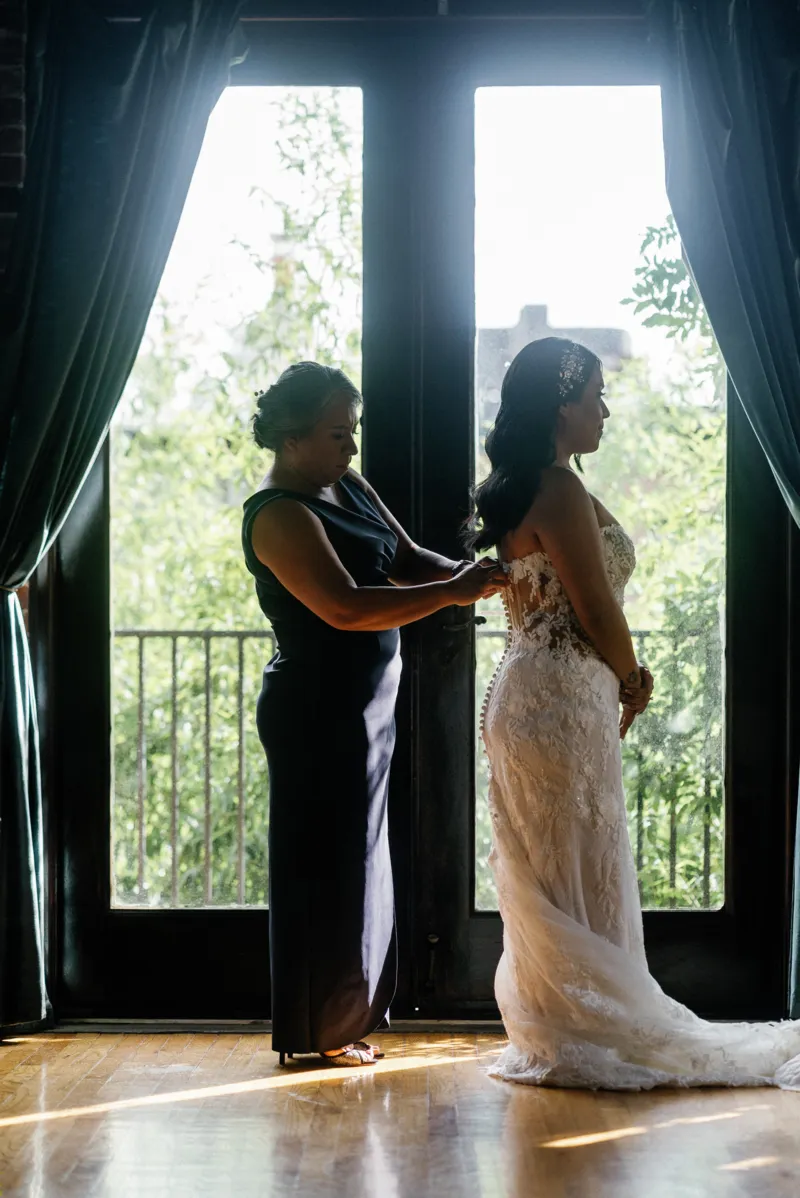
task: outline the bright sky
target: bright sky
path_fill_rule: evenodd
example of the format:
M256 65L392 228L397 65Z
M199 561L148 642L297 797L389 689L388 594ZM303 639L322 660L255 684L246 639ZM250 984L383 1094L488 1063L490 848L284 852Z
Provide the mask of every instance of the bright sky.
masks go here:
M510 87L479 89L476 98L476 311L478 327L515 325L520 308L529 303L546 303L555 326L607 326L628 329L635 341L642 341L637 320L619 301L630 293L642 238L648 224L660 224L670 209L665 192L660 93L655 87Z
M480 327L514 325L524 304L547 304L553 326L615 326L631 332L635 351L661 357L665 351L662 333L644 331L630 309L618 302L630 292L642 236L648 224L661 223L669 208L665 194L659 90L652 87L510 87L480 89L476 96L476 314ZM200 281L205 280L204 299L192 305L189 325L202 335L198 354L208 360L221 343L216 333L266 300L264 279L241 252L228 245L234 237L246 241L267 259L280 224L275 209L250 193L255 185L287 199L297 197L296 183L279 169L275 145L277 88L230 88L223 94L213 114L162 285L164 293L188 306ZM348 122L361 134L361 97L358 88L340 93Z

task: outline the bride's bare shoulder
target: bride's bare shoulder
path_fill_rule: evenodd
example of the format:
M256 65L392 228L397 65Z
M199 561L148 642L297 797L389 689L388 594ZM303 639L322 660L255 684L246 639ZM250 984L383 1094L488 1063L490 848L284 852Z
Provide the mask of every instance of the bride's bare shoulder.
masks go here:
M551 486L573 487L577 484L582 490L586 489L579 475L571 468L553 464L541 469L541 486Z
M536 501L542 506L549 507L554 504L565 504L571 506L585 507L586 503L591 501L588 491L576 473L570 469L558 466L548 466L542 470L539 489Z

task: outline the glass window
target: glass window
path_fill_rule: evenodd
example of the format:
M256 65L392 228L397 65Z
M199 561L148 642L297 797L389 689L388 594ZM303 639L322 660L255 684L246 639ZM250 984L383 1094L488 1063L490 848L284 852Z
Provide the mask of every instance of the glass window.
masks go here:
M241 502L257 487L268 462L249 436L254 399L290 362L310 358L344 367L360 387L362 262L361 240L362 108L359 88L228 88L213 113L182 217L136 363L112 427L113 745L113 905L150 907L259 906L267 904L268 785L265 759L255 731L254 711L263 667L274 649L240 553Z
M636 543L638 565L627 595L626 612L640 656L653 671L657 686L654 702L623 743L623 759L631 837L644 907L714 908L723 902L723 669L726 455L725 374L704 312L686 274L665 191L659 89L651 87L492 87L476 92L476 479L489 472L483 442L497 411L504 371L520 348L534 338L557 334L585 343L603 359L611 417L600 451L582 462L586 483L630 533ZM490 842L487 763L478 742L475 903L478 911L497 908L487 858ZM487 623L478 629L477 710L505 645L505 623L500 602L483 604Z

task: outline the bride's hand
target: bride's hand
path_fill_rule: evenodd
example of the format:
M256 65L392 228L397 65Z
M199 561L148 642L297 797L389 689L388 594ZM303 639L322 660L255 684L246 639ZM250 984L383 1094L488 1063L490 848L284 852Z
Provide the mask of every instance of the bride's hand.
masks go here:
M654 683L652 673L643 665L640 669L640 677L641 685L637 688L633 688L624 684L620 684L620 701L622 705L622 712L620 718L620 737L623 741L636 717L646 709L652 696Z
M620 689L620 701L624 708L632 710L635 715L641 714L647 707L652 697L654 682L651 672L645 666L640 666L640 686L634 688L621 682Z
M620 719L620 739L624 740L627 733L634 722L636 717L636 712L629 707L623 707Z

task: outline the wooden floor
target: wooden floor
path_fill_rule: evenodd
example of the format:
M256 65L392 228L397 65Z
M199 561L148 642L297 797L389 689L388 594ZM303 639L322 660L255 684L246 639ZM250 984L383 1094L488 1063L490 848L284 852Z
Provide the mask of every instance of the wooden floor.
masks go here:
M708 1198L761 1195L777 1198L800 1195L800 1094L769 1090L661 1092L641 1095L555 1091L511 1085L488 1078L485 1069L501 1046L498 1037L466 1035L382 1035L387 1058L369 1070L320 1069L316 1058L305 1058L281 1071L264 1035L104 1035L50 1033L0 1044L0 1192L3 1198L189 1198L196 1195L237 1198L300 1195L310 1198L402 1198L496 1196L535 1198Z

